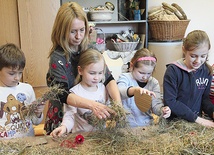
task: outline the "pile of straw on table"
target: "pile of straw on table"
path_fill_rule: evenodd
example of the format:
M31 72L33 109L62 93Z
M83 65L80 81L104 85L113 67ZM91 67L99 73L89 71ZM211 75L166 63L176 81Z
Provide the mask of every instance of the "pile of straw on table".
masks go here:
M61 140L56 142L56 146L51 147L46 145L40 145L36 146L28 147L21 141L14 143L13 142L9 143L0 142L1 149L0 150L0 154L36 154L38 155L43 154L47 155L52 154L73 154L80 155L85 154L89 155L102 154L138 154L149 155L153 154L157 155L178 154L190 154L188 155L203 154L210 155L214 153L214 132L213 128L207 128L199 125L195 123L191 123L184 121L179 120L179 121L168 122L157 125L153 125L146 127L132 128L110 129L99 131L87 133L80 133L84 136L84 140L83 144L79 144L76 148L68 148L60 147ZM75 139L76 134L72 134L67 137L67 139L73 141L74 137Z

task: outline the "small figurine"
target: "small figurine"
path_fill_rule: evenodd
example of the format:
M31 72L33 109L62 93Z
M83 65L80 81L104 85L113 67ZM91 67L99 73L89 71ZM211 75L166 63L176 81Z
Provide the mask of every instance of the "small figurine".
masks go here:
M133 11L135 8L135 1L133 0L126 0L125 4L124 4L126 12L126 18L130 20L133 20L134 18Z
M134 20L141 20L141 12L138 5L136 7L135 5L135 10L133 10L134 16Z

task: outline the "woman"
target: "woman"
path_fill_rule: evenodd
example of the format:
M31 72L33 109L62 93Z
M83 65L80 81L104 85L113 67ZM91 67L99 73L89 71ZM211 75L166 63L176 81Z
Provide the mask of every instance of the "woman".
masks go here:
M104 105L94 101L83 98L74 94L69 94L69 89L74 86L74 81L77 74L77 66L79 59L80 53L88 48L89 36L89 30L88 21L85 13L80 5L74 2L67 2L62 5L59 9L56 17L52 32L51 39L53 44L49 55L50 60L48 73L47 74L47 83L49 87L55 84L61 84L59 85L67 91L62 94L58 96L60 100L50 101L45 125L45 129L48 134L61 123L63 115L62 108L63 102L76 107L83 108L92 110L95 115L100 119L105 118L110 116L110 113L113 113L114 111ZM117 85L111 73L107 67L105 74L105 80L104 84L108 91L111 98L116 101L121 102L120 95L118 90Z

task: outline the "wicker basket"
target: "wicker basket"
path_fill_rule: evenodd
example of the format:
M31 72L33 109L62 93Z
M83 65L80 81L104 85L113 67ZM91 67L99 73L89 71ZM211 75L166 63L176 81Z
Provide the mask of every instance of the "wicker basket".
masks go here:
M113 43L114 46L117 51L123 52L127 52L134 51L137 46L139 42L122 42L120 43Z
M184 37L186 29L190 21L191 20L181 20L171 21L155 20L151 20L147 23L149 24L149 28L151 33L151 37L153 41L175 41L182 40Z
M102 53L103 52L106 50L106 45L105 41L106 37L105 39L105 34L102 29L95 27L96 32L97 31L100 31L102 35L104 42L105 43L100 44L94 43L96 44L91 44L92 48L97 50Z

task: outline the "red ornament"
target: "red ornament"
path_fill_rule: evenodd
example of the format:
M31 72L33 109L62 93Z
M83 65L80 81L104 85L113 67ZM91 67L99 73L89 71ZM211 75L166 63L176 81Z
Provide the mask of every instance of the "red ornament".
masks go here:
M80 134L76 136L75 141L76 144L82 144L84 141L84 137Z
M60 145L61 147L70 148L76 148L74 149L78 148L75 146L78 144L82 144L84 141L84 137L82 135L78 135L75 137L75 141L73 142L69 141L71 140L66 140L62 141Z

